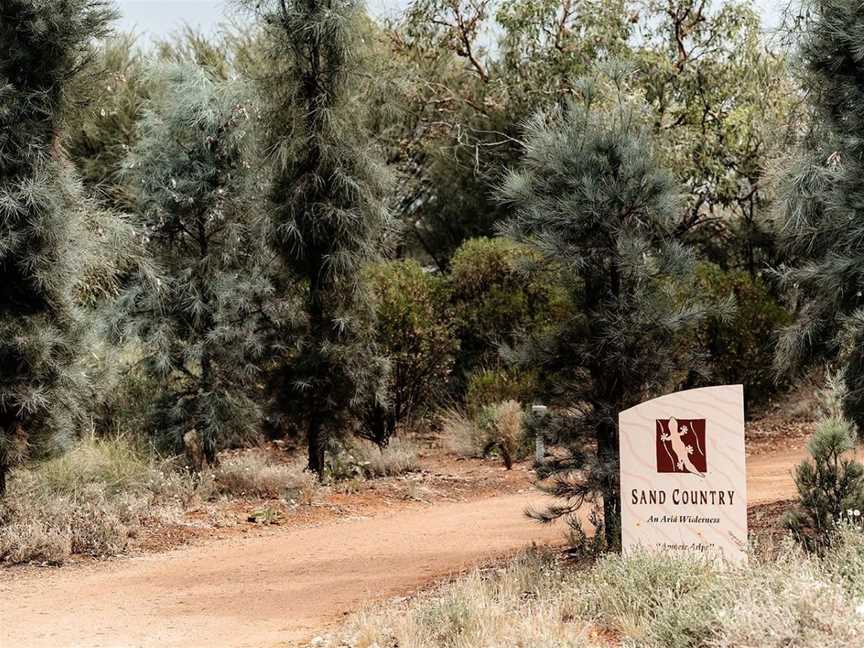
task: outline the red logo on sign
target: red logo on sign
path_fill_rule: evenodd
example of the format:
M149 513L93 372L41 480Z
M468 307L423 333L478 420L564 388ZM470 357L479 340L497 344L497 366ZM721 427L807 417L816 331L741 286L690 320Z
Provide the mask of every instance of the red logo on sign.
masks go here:
M703 476L707 471L706 444L705 432L706 426L705 419L669 419L656 419L656 437L657 471L661 473L687 473Z

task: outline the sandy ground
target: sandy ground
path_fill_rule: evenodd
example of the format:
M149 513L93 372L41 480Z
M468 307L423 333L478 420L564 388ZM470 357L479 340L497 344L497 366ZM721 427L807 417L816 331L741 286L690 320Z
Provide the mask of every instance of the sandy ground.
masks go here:
M235 536L169 552L42 572L25 572L0 582L0 644L1 648L132 647L267 647L292 645L372 601L403 595L488 559L509 554L532 543L553 544L563 541L562 528L536 525L522 515L527 506L545 502L534 490L458 502L419 503L371 512L368 516L327 520L313 527L281 529L256 537ZM748 460L748 499L752 505L791 498L795 493L789 470L804 456L802 441L761 449Z
M312 631L371 600L409 592L427 582L454 573L491 556L502 555L532 543L561 542L561 529L537 526L521 514L527 505L543 501L536 493L507 495L473 502L446 503L363 519L332 522L319 527L293 530L275 536L229 540L163 554L51 572L0 585L0 646L6 647L125 646L277 646L309 635Z

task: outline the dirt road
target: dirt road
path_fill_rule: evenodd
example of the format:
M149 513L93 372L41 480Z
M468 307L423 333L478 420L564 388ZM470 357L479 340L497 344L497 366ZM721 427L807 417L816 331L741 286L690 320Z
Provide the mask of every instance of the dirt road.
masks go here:
M0 584L0 646L4 648L85 646L90 647L150 646L171 647L272 646L308 635L313 630L370 599L404 594L431 580L445 576L491 556L505 554L534 542L561 542L561 528L541 527L525 518L521 511L542 499L533 493L509 495L476 502L441 504L368 519L334 522L320 527L295 530L274 536L218 542L179 551L30 577L21 582Z
M442 503L361 519L334 521L312 528L289 530L265 537L231 539L155 555L31 575L0 584L0 648L133 647L269 647L290 645L290 641L303 638L369 601L403 594L490 557L503 555L532 543L554 543L562 541L562 528L538 526L521 515L527 505L544 502L534 492L504 495L472 502ZM793 497L794 489L789 472L804 452L794 448L751 458L748 462L748 493L751 504Z

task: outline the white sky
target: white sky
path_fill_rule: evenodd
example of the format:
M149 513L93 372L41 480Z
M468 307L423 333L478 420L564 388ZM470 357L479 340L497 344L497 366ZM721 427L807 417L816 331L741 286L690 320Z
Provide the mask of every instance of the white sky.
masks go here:
M229 21L236 10L236 5L230 0L114 0L122 15L117 27L123 31L133 31L145 38L167 36L187 24L206 33L213 33L222 22ZM378 16L386 16L396 14L402 6L407 5L410 0L366 0L371 14Z
M133 31L145 38L166 36L187 24L206 33L211 33L216 30L220 22L225 22L230 16L233 9L231 0L115 0L123 16L117 26L124 31ZM782 10L790 0L754 0L755 5L762 11L766 28L775 27ZM409 4L411 0L366 0L371 13L376 16L395 15L403 7Z

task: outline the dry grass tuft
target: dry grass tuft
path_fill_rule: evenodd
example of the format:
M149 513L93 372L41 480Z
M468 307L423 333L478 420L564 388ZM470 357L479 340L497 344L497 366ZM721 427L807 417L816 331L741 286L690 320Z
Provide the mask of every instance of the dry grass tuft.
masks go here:
M393 438L387 446L382 449L367 441L359 439L353 441L349 450L354 459L361 468L363 475L368 479L403 475L419 469L418 449L415 443L409 439L401 438Z
M517 401L509 400L489 407L486 414L485 428L487 432L487 447L494 445L500 453L506 467L510 469L515 458L523 430L523 413L521 405Z
M579 569L562 564L554 555L531 552L496 570L479 571L405 604L373 608L354 616L336 635L319 638L321 648L366 648L395 645L405 648L494 648L502 646L571 647L613 645L667 648L758 646L762 647L835 648L864 644L864 532L849 528L844 534L844 541L821 558L805 554L789 540L777 556L752 556L748 565L726 567L700 555L608 555L589 568Z
M73 555L108 556L123 552L145 518L167 515L195 498L203 496L199 485L190 476L174 470L168 463L159 461L123 435L107 439L84 438L64 456L16 470L11 474L7 494L0 503L0 561L13 563L32 562L60 564Z
M448 408L440 414L441 440L446 450L460 457L471 457L478 458L483 456L485 444L485 433L473 422L465 411L457 408Z
M445 410L440 420L442 429L442 441L448 450L460 456L471 457L485 457L494 450L500 455L505 465L509 470L517 456L523 433L523 413L521 405L516 400L510 400L484 407L474 421L463 411L456 409Z
M251 496L265 498L282 498L309 503L314 499L318 486L315 475L305 470L305 462L298 459L290 463L278 463L263 451L250 451L233 456L222 461L213 473L220 493L233 496Z
M563 593L572 588L573 574L550 556L538 553L530 553L519 557L502 569L478 571L407 604L367 610L354 616L337 636L325 637L321 646L328 648L371 648L375 646L398 646L404 648L456 647L461 648L499 648L503 646L561 647L586 648L597 645L591 641L592 629L590 623L575 620L572 600Z

